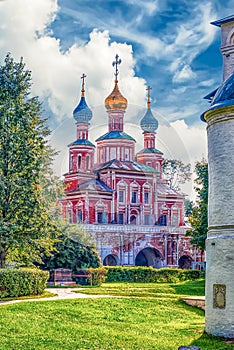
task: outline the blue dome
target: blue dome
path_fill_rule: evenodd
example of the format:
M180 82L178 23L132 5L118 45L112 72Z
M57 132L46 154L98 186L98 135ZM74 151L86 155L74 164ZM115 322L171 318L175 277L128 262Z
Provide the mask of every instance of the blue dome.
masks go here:
M202 112L201 118L204 122L205 121L204 116L206 112L220 108L229 106L234 105L234 73L228 78L227 78L219 88L215 94L214 98L213 98L211 103L211 107L203 113Z
M82 96L79 103L75 109L74 108L73 114L74 118L76 121L76 123L88 123L92 118L92 112L87 105L85 99L86 98Z
M225 100L226 102L229 100L234 100L234 73L228 78L227 78L217 91L212 101L211 106L223 103Z
M143 131L148 132L155 132L158 127L158 122L156 118L154 117L150 108L148 108L146 113L144 117L142 119L140 123L140 125Z

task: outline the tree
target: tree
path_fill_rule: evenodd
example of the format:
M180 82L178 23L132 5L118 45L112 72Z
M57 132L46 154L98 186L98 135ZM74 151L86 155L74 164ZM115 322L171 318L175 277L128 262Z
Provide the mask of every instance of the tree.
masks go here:
M171 159L164 159L162 165L162 170L165 177L168 181L168 183L169 187L178 190L180 190L180 185L183 184L191 178L191 165L189 164L185 165L181 160Z
M87 234L82 225L76 226L78 225L71 225L64 221L60 221L61 228L61 232L59 236L58 235L59 240L55 245L56 250L51 252L50 256L44 256L43 261L44 265L41 265L42 268L50 269L59 268L66 268L70 269L74 271L81 268L87 268L91 267L95 268L100 266L101 262L98 254L94 247L94 243L91 236Z
M32 250L40 244L50 243L50 239L56 229L52 222L42 195L40 181L42 167L47 148L45 138L50 133L46 125L46 120L41 118L41 105L37 97L31 97L31 73L25 67L22 58L19 63L14 62L10 54L7 54L4 63L0 68L0 263L1 267L5 267L6 259L9 250L20 249L20 247L30 247Z
M197 162L195 166L195 172L197 176L195 180L195 185L196 183L195 189L197 193L197 199L196 203L193 207L191 215L189 217L189 222L191 223L192 229L187 231L187 235L192 236L191 243L198 247L203 251L205 250L205 241L207 236L208 220L207 216L208 200L208 165L204 158L201 162Z
M184 203L185 215L187 217L192 214L193 208L193 202L188 199L185 199Z

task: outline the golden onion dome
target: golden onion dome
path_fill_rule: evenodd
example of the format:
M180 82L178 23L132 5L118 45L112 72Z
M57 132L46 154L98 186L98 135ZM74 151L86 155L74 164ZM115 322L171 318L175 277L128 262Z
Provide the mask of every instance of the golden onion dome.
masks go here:
M115 80L115 85L113 90L109 96L105 99L105 106L107 110L126 110L127 106L128 103L126 98L122 95L120 91L119 92L118 82L119 81Z

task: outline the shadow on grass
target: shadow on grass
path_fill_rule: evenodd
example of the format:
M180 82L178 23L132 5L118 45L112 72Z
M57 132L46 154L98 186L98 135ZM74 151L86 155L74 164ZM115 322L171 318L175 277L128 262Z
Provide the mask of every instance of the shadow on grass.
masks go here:
M201 337L193 341L190 345L195 345L201 348L201 350L234 350L234 339L227 339L210 335L205 332L201 335Z

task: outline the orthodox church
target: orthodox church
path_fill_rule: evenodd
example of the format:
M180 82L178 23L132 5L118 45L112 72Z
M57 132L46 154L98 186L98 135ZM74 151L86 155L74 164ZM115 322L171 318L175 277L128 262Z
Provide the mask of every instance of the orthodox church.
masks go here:
M118 67L121 62L117 54L113 65L115 69L115 78L113 90L105 100L105 106L108 116L108 132L96 138L96 147L89 139L89 126L93 115L85 100L85 75L81 76L82 82L81 98L73 113L76 125L76 140L68 145L69 149L69 168L65 176L65 198L59 202L65 216L70 223L83 223L86 231L92 234L96 242L96 246L104 265L146 266L163 267L167 266L180 267L191 267L192 262L201 261L201 252L191 245L187 236L184 224L184 196L168 186L162 175L162 169L163 153L155 147L155 140L158 123L151 110L150 86L147 88L148 98L146 111L140 122L144 141L144 148L135 154L135 139L124 131L124 115L127 109L128 101L121 93L118 86Z

